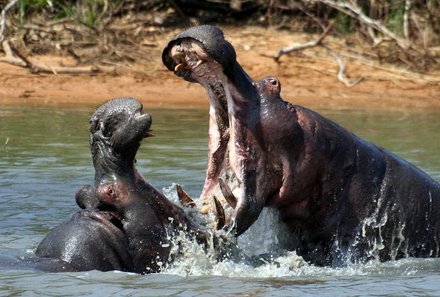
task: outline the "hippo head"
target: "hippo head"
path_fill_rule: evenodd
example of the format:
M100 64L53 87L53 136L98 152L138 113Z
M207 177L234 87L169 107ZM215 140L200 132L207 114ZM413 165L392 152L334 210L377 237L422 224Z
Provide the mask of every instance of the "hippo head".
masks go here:
M216 27L209 25L203 25L196 27L192 27L178 35L168 43L163 52L162 57L163 62L168 69L175 72L178 75L191 82L201 82L201 78L209 79L209 73L214 69L220 69L228 75L232 75L234 70L235 64L236 54L232 45L224 39L223 32ZM216 80L215 76L211 78Z
M256 85L259 91L262 95L261 98L266 101L282 100L281 99L280 95L281 91L281 82L276 77L272 76L268 76L257 82L256 81Z
M92 155L97 175L104 174L115 170L120 174L125 174L131 171L136 153L143 138L150 136L150 128L152 121L151 116L143 111L143 107L140 102L132 98L118 98L110 100L98 108L91 117L90 122L90 142L92 151Z

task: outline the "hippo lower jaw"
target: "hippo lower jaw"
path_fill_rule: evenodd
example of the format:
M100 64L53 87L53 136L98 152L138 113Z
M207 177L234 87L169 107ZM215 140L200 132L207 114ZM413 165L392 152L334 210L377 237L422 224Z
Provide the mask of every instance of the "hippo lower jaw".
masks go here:
M241 133L253 133L251 128L242 125L235 117L241 117L240 113L246 113L259 100L251 101L245 93L258 96L255 88L255 84L243 70L239 64L235 62L233 68L233 82L224 71L227 65L223 65L212 58L205 50L203 43L191 38L187 38L173 44L165 55L169 63L167 67L173 70L175 74L191 82L197 82L204 86L208 93L210 100L217 118L216 135L210 132L210 137L214 136L217 140L209 139L218 145L216 152L221 152L221 156L213 156L208 165L208 176L213 162L233 162L227 165L232 168L230 183L252 185L245 188L238 187L238 200L225 183L221 188L223 194L231 207L235 210L235 214L230 214L235 220L235 235L239 236L249 228L258 218L265 204L265 200L256 195L257 170L254 166L256 157L252 150L248 151L230 149L236 156L225 161L225 153L228 148L228 141L232 136L232 143L242 141L242 137L234 137L235 131L241 131ZM213 182L219 182L220 171L217 171L206 184L202 196L213 192ZM227 124L227 128L219 129L218 123ZM217 202L213 206L218 209ZM241 143L238 147L244 146ZM237 201L231 204L232 200Z
M110 226L111 228L115 227L123 231L123 225L121 217L113 211L101 210L96 212L95 213L94 211L93 216L90 217L98 221L107 226Z

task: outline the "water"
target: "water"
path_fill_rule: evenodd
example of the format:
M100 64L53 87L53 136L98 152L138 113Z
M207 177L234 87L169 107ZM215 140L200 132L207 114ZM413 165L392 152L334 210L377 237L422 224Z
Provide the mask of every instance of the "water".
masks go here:
M144 275L116 272L47 273L24 269L2 268L0 272L0 296L95 296L238 296L436 296L440 296L440 259L406 259L384 263L370 263L335 269L309 266L293 253L278 258L275 264L267 264L256 268L240 263L214 263L199 251L193 250L192 255L173 264L164 273ZM77 210L74 200L75 190L81 185L93 182L93 171L88 144L88 118L94 108L90 106L56 107L1 106L0 111L0 247L0 263L31 254L43 237L53 228ZM200 192L204 177L207 151L207 110L152 110L154 137L146 140L138 152L138 168L150 183L161 189L169 189L174 182L180 183L192 196L197 196ZM320 110L326 115L363 137L389 149L421 167L435 178L440 181L440 110L396 112L353 110ZM253 234L252 241L256 246L265 240L258 232Z

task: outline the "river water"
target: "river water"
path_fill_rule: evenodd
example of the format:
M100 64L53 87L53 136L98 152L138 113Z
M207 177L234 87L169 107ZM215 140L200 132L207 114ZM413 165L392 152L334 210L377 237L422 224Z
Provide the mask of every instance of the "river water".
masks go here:
M73 195L80 185L92 183L94 174L88 143L88 118L93 111L93 106L34 107L0 106L0 296L110 296L365 296L440 296L440 259L406 259L384 263L355 264L336 269L309 266L293 253L280 257L275 264L268 264L257 267L232 262L216 263L206 257L195 247L184 257L159 274L144 275L116 272L47 273L33 270L8 267L6 263L31 255L38 244L47 233L77 210ZM207 151L207 109L183 110L150 109L155 137L144 140L137 156L139 169L150 183L163 190L173 199L173 183L179 182L193 196L199 195L203 181ZM440 110L427 111L333 110L318 110L355 133L410 160L440 181ZM258 230L244 239L246 245L260 246L265 244L264 233Z

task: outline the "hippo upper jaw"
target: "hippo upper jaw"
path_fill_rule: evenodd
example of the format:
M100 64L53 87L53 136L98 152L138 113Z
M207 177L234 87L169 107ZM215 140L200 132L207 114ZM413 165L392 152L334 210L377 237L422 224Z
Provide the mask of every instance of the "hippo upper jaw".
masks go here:
M201 25L203 26L193 27L188 29L181 33L171 40L165 48L162 54L162 61L169 70L175 71L176 66L180 63L176 63L176 57L172 51L176 46L181 46L183 42L197 42L205 54L201 56L202 60L205 57L209 57L218 62L228 75L232 73L235 62L236 56L235 50L229 42L225 40L223 32L219 29L210 25Z

